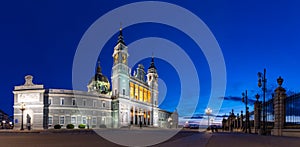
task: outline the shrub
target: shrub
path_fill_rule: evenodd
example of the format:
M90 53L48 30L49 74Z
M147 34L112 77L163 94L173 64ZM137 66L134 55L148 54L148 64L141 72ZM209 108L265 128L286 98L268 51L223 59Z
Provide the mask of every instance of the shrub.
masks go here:
M79 123L78 128L83 129L87 126L84 124L80 124Z
M55 126L54 124L54 129L61 129L61 125L57 124Z
M73 124L69 124L65 127L68 129L74 129L74 125Z

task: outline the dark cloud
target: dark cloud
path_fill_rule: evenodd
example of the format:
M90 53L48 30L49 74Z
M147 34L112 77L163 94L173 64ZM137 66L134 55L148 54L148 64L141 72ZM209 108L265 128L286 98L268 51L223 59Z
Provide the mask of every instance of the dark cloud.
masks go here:
M205 114L195 114L191 117L182 117L185 119L203 119L201 118L208 116ZM226 115L216 115L212 114L209 116L220 117L221 118L225 116Z
M242 97L232 96L227 96L223 97L221 97L219 98L227 101L243 102L242 101ZM248 104L250 105L254 105L254 102L257 100L250 99L248 96Z

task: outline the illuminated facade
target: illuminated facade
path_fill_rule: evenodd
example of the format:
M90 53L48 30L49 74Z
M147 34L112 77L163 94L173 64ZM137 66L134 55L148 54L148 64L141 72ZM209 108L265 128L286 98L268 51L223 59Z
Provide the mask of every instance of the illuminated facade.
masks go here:
M141 123L144 125L149 125L158 126L158 104L157 106L158 98L158 75L156 69L154 65L154 59L152 58L151 64L147 72L147 76L143 65L139 64L133 75L131 75L131 70L128 66L128 49L124 42L122 33L122 29L120 29L120 33L118 39L117 45L114 48L114 52L112 56L114 60L111 79L112 79L112 93L113 97L112 103L114 107L113 112L113 120L115 120L114 127L131 125L129 124L137 125Z
M24 108L23 117L23 124L25 129L30 125L32 129L44 129L53 128L54 125L58 124L64 127L68 124L72 124L76 127L81 124L89 125L90 128L110 127L111 121L111 97L109 94L105 94L92 91L80 91L60 89L44 89L44 85L37 85L32 83L33 76L25 76L26 81L25 84L20 86L15 86L14 92L14 122L15 126L14 129L20 129L22 117L21 107L23 103Z
M159 127L168 127L171 119L174 122L178 122L178 114L173 115L169 112L158 109L158 76L156 68L154 64L154 59L152 58L150 66L146 73L143 65L139 64L133 75L131 75L131 69L128 65L128 58L129 56L128 49L123 39L122 30L121 28L117 44L114 48L113 56L113 63L111 79L111 84L106 76L102 74L99 61L94 77L92 77L87 86L88 91L81 91L57 89L44 89L43 85L36 85L32 83L32 76L25 76L25 85L15 86L14 92L14 112L15 128L19 129L22 118L21 105L25 104L25 108L23 118L23 125L29 125L35 129L47 129L53 127L53 125L59 124L64 127L68 124L72 124L76 127L80 124L85 124L92 128L107 127L117 128L132 125L139 125Z

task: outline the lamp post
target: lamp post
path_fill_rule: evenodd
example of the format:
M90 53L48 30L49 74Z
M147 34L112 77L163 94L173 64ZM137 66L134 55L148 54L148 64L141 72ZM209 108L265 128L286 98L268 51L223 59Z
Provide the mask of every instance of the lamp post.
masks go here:
M4 119L2 122L3 127L2 125L3 129L6 129L6 121Z
M263 114L263 121L262 134L266 135L266 101L265 103L266 95L266 81L267 83L266 74L266 70L265 68L263 73L259 72L258 72L257 76L258 74L258 87L261 88L262 86L263 96L263 104L262 108Z
M21 104L21 108L20 109L22 112L21 118L22 116L21 121L21 129L19 130L24 130L23 123L23 119L25 107L25 103L22 102Z
M245 104L246 116L245 127L246 129L245 130L246 134L248 131L247 131L249 128L249 133L251 133L250 128L249 117L249 113L248 108L249 110L248 106L248 102L247 89L244 94L244 91L242 94L242 102L246 103Z
M12 129L12 124L14 123L10 122L9 123L9 128Z
M255 129L262 131L260 130L261 128L261 102L259 102L260 95L258 94L255 95L256 99L256 101L255 108L256 106L255 110L256 108L255 113L256 116L255 117L256 124L256 128Z
M89 127L91 123L90 124L91 117L89 115L87 118L87 129L89 129Z
M208 117L208 128L209 126L209 121L210 121L209 117L212 112L212 109L208 108L204 110L206 111L205 112Z

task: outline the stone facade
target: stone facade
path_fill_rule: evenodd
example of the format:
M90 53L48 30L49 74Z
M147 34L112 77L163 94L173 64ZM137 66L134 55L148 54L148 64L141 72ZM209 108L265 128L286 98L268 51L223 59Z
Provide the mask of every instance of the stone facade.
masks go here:
M34 123L34 127L40 129L44 128L44 124L46 123L44 119L44 109L45 105L44 100L45 100L44 96L45 90L43 85L36 85L32 83L32 81L33 77L29 75L25 77L25 84L20 86L15 86L13 93L14 93L14 121L15 127L13 128L20 128L22 120L25 127L28 126L33 126ZM22 114L21 107L22 109L22 104L26 104L26 108L24 109L23 116Z
M114 127L119 127L131 125L140 125L140 124L153 126L158 127L159 120L158 95L158 75L154 63L154 59L152 58L151 64L147 72L147 76L143 65L139 64L133 75L131 75L131 69L128 65L128 58L129 56L128 49L124 42L122 33L122 29L120 29L117 45L114 47L114 51L112 56L114 61L113 63L111 81L112 79L112 88L113 102L114 108L112 116L114 121Z
M29 75L25 77L25 84L20 86L15 86L14 92L14 113L15 129L20 128L22 119L22 106L25 106L23 113L23 123L25 127L29 126L33 129L44 129L53 128L54 125L58 124L65 128L67 124L72 124L76 127L80 124L84 124L92 128L106 127L111 128L116 128L133 125L139 125L159 127L166 127L178 125L178 113L172 113L159 109L158 104L158 74L154 62L154 58L152 58L150 66L146 74L144 67L141 63L131 76L131 69L128 65L127 60L129 54L122 35L121 28L117 44L114 48L113 58L114 62L112 69L111 82L111 88L108 78L102 74L99 61L95 74L91 79L87 85L88 91L82 91L58 89L44 89L44 85L39 85L33 84L33 77ZM166 124L165 120L169 120Z

